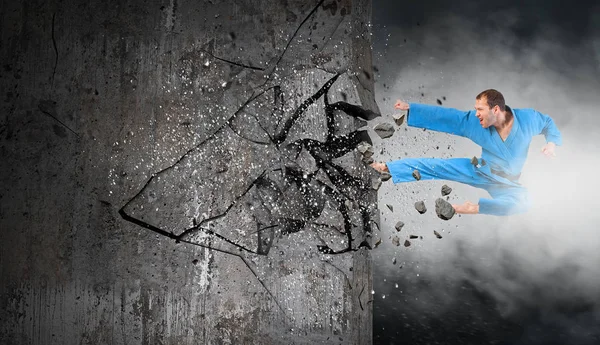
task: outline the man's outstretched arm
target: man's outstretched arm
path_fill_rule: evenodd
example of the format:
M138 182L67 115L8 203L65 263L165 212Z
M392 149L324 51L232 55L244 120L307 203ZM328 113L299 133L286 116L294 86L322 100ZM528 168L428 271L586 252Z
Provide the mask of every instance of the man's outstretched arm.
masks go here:
M461 111L456 109L416 103L408 103L398 99L395 105L396 109L408 111L407 116L407 124L412 127L423 128L470 138L473 132L474 125L479 125L479 121L472 121L475 115L470 112Z

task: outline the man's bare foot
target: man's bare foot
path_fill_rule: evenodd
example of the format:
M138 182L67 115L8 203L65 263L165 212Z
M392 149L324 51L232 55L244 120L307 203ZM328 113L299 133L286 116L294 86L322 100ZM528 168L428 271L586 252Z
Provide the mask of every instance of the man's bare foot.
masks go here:
M474 204L468 201L461 205L454 204L452 205L456 213L461 214L478 214L479 212L479 206L478 204Z
M376 162L374 162L369 165L372 167L376 170L381 173L385 172L389 172L389 170L386 164L384 163Z

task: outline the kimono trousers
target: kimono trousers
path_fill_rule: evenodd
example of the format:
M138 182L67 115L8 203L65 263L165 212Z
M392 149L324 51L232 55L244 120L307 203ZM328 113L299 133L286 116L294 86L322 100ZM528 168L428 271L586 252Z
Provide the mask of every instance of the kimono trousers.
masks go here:
M506 106L514 115L514 122L508 137L503 141L495 127L482 128L474 110L468 111L429 105L411 103L406 123L410 126L448 133L468 138L478 145L482 147L481 157L477 159L477 165L473 164L469 158L453 158L449 159L431 158L406 159L391 161L386 163L394 183L416 181L412 174L414 170L419 170L422 180L451 180L487 190L492 199L484 198L479 199L479 213L494 215L508 215L526 212L530 205L526 189L517 182L527 157L528 150L533 136L543 134L548 142L552 142L558 145L562 144L561 134L551 118L533 109L512 109Z

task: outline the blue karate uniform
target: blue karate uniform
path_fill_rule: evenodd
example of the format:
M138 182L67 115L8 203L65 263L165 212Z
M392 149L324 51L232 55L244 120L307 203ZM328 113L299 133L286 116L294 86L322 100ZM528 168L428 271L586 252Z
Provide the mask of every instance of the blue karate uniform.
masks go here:
M563 143L561 135L552 118L533 109L513 109L506 107L514 116L513 126L508 137L503 141L495 127L482 128L474 110L468 111L429 105L411 103L406 123L410 126L448 133L468 138L483 148L476 167L469 158L453 158L449 159L429 158L406 159L391 161L386 163L394 183L410 182L416 181L412 174L415 169L420 172L422 180L451 180L487 190L492 199L483 198L479 199L479 213L494 215L508 215L526 212L530 205L526 189L517 182L527 157L528 150L533 136L543 134L548 142L552 142L559 146Z

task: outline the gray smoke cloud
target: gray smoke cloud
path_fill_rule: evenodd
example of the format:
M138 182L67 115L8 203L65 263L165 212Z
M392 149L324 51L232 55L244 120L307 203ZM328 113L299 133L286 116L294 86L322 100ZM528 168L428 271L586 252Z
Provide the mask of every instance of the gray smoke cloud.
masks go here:
M579 11L568 9L561 13L553 1L541 9L526 1L524 9L501 5L492 11L483 11L479 6L458 8L443 4L431 5L428 10L435 16L423 16L425 4L412 4L413 8L394 4L374 15L375 40L374 57L379 72L376 93L385 121L390 122L396 98L435 105L438 99L446 106L466 110L473 108L475 95L487 88L499 89L512 108L533 108L552 117L562 132L564 142L555 159L548 159L539 152L545 141L542 135L533 139L521 180L528 188L534 205L529 213L513 217L465 216L445 222L437 218L434 211L420 216L411 205L423 199L431 210L444 182L452 187L451 202L475 201L487 193L456 183L437 180L393 185L391 181L379 189L383 244L375 252L375 320L389 333L392 326L402 325L404 336L419 333L424 344L430 339L414 329L437 331L432 322L437 319L482 339L510 340L512 344L590 344L600 342L600 240L599 225L600 159L600 6L582 6ZM412 128L402 128L390 139L375 141L375 160L387 161L404 157L469 157L480 154L480 148L466 139ZM407 248L393 245L390 238L400 236L402 242L412 234L423 236ZM398 234L393 226L399 219L407 224ZM395 21L403 12L414 14L408 21ZM517 325L503 332L497 326L502 323ZM433 229L443 235L442 239L434 238ZM386 204L395 207L391 213Z

